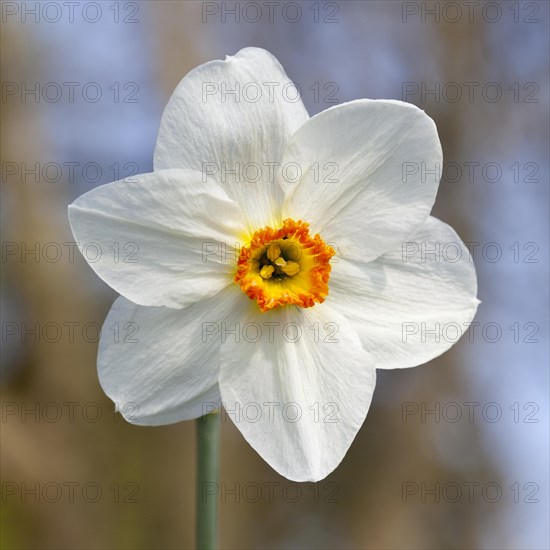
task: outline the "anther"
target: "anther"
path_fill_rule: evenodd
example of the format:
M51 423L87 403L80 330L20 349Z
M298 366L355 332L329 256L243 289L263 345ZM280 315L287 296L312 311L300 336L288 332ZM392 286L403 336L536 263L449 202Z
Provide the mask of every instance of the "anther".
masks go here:
M300 266L298 263L291 261L284 263L286 264L281 267L282 272L289 276L293 276L300 272Z
M274 266L270 265L264 265L260 271L260 276L264 279L270 279L275 269Z
M273 262L278 258L280 257L281 251L280 247L278 245L274 244L270 244L267 249L267 253L266 254L268 259L272 262Z

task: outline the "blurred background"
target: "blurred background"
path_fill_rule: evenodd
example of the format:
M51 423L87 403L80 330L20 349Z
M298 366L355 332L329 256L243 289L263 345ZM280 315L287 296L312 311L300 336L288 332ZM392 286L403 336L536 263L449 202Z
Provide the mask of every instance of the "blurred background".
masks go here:
M446 163L433 215L449 223L472 249L479 281L478 325L447 353L420 369L381 372L369 416L340 467L319 484L294 484L279 476L253 451L230 421L223 422L220 497L220 544L221 548L540 549L549 548L548 339L548 109L549 4L545 2L285 2L165 1L117 2L2 2L1 43L2 288L1 548L6 549L61 549L88 550L192 548L194 541L195 439L193 421L152 429L125 424L101 389L96 374L98 330L117 295L94 274L74 248L66 214L68 204L92 187L151 169L154 146L163 108L180 78L197 65L255 45L270 50L301 89L303 100L311 116L337 103L365 97L402 99L418 105L437 121Z

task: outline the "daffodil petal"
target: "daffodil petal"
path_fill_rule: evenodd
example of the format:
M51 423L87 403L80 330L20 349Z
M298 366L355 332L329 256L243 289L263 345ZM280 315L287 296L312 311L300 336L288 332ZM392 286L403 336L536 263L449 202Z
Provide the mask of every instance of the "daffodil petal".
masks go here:
M219 407L220 399L218 384L220 338L213 335L218 322L234 308L243 295L232 286L213 297L179 310L162 307L149 307L139 306L122 297L115 301L104 324L101 335L98 358L98 371L100 382L105 392L115 403L118 409L129 422L142 425L162 425L199 417Z
M342 460L364 420L369 408L375 384L375 371L372 360L363 349L355 332L346 319L324 303L311 308L303 309L289 307L279 312L274 311L263 314L251 314L240 320L240 341L230 340L222 348L222 363L219 382L223 403L227 413L246 439L273 468L286 478L297 481L317 481L327 476Z
M166 170L132 177L131 181L120 181L96 188L82 196L69 206L69 219L74 236L83 255L95 272L109 285L128 299L141 305L181 308L214 294L231 282L235 256L235 248L242 222L242 214L239 208L215 182L204 183L200 174L189 170Z
M420 365L444 353L466 333L479 304L474 264L467 248L452 228L434 217L430 217L413 237L394 250L369 263L353 262L340 259L333 267L331 274L331 289L327 301L345 315L359 335L366 350L374 357L377 368L405 368Z
M357 100L328 109L316 115L300 128L292 138L283 158L283 165L295 164L301 177L296 184L288 174L281 173L281 184L285 190L283 217L300 218L310 222L312 231L320 233L325 241L337 249L337 253L346 258L363 261L371 260L392 249L414 232L427 218L433 205L438 187L442 160L442 152L435 124L424 112L412 105L398 101L386 100Z
M195 68L181 80L171 97L162 117L154 159L155 170L170 168L188 168L202 172L211 180L218 181L232 198L239 203L245 212L249 225L256 227L271 225L277 220L282 200L282 192L274 177L280 164L284 146L290 137L309 117L296 89L277 60L267 51L257 48L245 48L223 61L215 60Z

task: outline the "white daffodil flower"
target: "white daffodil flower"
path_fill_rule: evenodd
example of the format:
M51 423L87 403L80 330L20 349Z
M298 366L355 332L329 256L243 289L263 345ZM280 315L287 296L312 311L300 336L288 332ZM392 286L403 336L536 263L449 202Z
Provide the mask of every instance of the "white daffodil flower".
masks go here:
M434 122L416 106L393 100L359 100L334 106L310 118L278 60L262 49L246 48L224 61L211 61L193 70L179 83L163 114L154 157L154 172L99 187L78 198L68 209L74 237L85 257L92 242L95 252L89 264L104 281L121 294L108 315L99 345L98 368L101 385L130 423L161 425L199 417L222 405L247 440L274 469L293 481L318 481L338 466L367 415L375 385L375 369L412 367L439 356L457 340L433 333L445 326L464 328L473 318L478 304L475 270L468 251L452 228L429 215L440 183L432 172L442 166L442 152Z

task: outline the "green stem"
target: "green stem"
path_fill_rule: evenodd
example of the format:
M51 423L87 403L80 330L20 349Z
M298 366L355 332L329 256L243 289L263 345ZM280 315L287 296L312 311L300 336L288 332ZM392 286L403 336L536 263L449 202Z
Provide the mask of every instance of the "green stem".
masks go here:
M220 417L219 411L197 419L196 423L197 429L197 483L196 506L196 533L198 550L217 550L217 504L218 484Z

